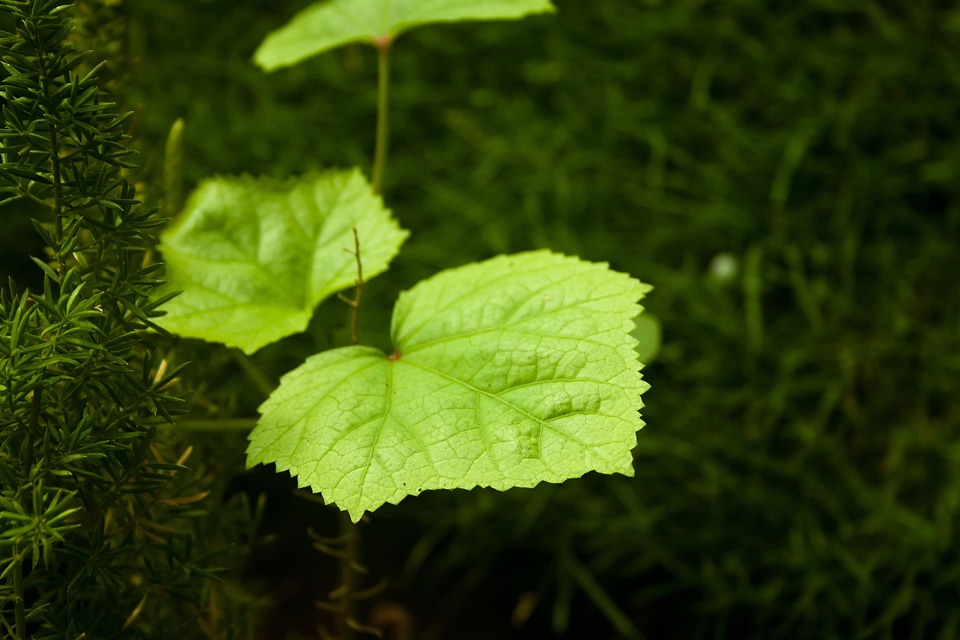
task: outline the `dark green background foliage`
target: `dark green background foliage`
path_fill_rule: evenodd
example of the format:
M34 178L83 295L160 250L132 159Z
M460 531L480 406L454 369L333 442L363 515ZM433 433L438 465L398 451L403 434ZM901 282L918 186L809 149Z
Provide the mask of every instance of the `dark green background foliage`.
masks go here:
M409 558L395 597L410 603L437 634L460 638L471 616L507 621L519 595L536 591L539 603L519 638L554 629L575 637L719 638L954 638L960 635L960 550L952 540L960 521L960 298L957 285L960 266L960 10L933 0L557 1L558 14L519 22L428 27L401 36L393 52L392 147L385 182L386 199L413 234L391 273L373 282L363 321L368 340L382 340L395 292L442 268L503 252L545 247L610 263L656 286L646 305L663 323L665 343L648 369L647 426L639 435L635 479L596 477L530 491L436 493L377 512L371 531L401 531L419 544L369 553ZM189 184L216 172L291 175L315 166L370 166L375 112L375 57L372 49L353 45L272 75L261 74L248 60L262 37L307 3L293 0L127 0L124 102L140 111L136 126L148 192L157 198L164 136L176 117L186 117L185 175ZM207 349L187 344L182 358L198 361L206 390L225 382L227 391L200 393L195 415L251 416L258 401L228 361L206 360ZM275 377L320 347L343 343L348 332L317 323L310 335L267 348L256 360ZM346 327L345 306L334 300L318 312Z

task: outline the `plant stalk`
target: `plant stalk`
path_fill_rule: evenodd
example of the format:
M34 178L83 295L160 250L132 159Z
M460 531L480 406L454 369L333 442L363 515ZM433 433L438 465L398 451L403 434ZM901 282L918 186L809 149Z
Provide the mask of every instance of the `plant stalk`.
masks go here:
M359 538L360 530L358 524L354 523L347 512L340 512L340 536L344 540L343 557L341 561L341 585L342 595L338 620L338 635L341 640L355 640L357 624L355 618L356 609L357 575L359 564ZM354 255L356 262L357 272L355 294L353 300L343 299L352 307L352 342L354 346L359 345L359 317L364 283L358 231L355 226L353 230L354 242ZM378 124L378 159L382 159L379 150L380 132L384 130ZM385 54L381 54L382 61Z
M165 215L171 218L179 214L183 207L183 134L185 122L182 117L176 120L170 130L166 143L163 169L164 181L164 207Z
M27 449L21 461L21 467L26 477L29 477L31 467L32 467L34 455L34 443L37 437L40 417L42 410L42 403L43 387L39 386L33 390L33 397L31 411L30 427L29 431L26 435L27 441Z
M19 548L19 544L15 543L14 548L14 562L13 575L16 640L27 640L26 619L22 565Z
M357 269L357 273L355 295L351 305L352 307L351 326L352 332L351 334L353 346L359 345L359 321L360 307L362 302L363 284L364 284L358 232L356 227L353 228L354 244L354 254L356 259Z
M179 430L192 431L213 432L234 431L251 430L257 425L257 418L231 418L229 419L210 419L178 420L173 428Z
M343 592L338 619L338 637L342 640L354 640L356 633L354 627L351 623L355 620L356 606L354 595L357 590L357 561L359 542L359 526L353 522L347 512L340 512L340 533L344 540L344 556L341 562L341 588Z
M54 192L53 206L54 212L54 235L56 243L55 254L57 261L57 268L56 272L60 279L58 283L62 288L64 284L63 280L66 269L63 253L63 220L64 216L62 208L63 196L63 190L60 172L59 154L57 136L52 130L49 137L52 151L51 156L51 169Z
M64 201L59 152L59 141L55 127L51 126L48 136L50 147L50 167L53 190L53 198L52 207L54 215L54 239L57 246L53 247L57 263L56 273L59 277L58 285L62 288L64 284L63 279L66 269L63 253L63 221L64 217L63 206ZM37 48L36 53L41 76L40 80L44 98L49 103L53 92L50 86L50 81L45 62L44 50Z
M382 190L382 182L388 147L389 130L388 123L389 87L389 53L392 40L390 34L373 40L378 52L378 106L375 154L372 180L374 193L380 194Z
M263 394L265 397L269 397L275 388L275 386L252 360L252 359L239 349L235 348L231 350L235 359L248 377Z

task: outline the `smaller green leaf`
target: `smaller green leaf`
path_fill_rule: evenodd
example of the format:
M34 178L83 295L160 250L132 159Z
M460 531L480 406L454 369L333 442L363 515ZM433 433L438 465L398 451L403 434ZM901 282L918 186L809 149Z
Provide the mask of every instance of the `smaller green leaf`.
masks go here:
M269 34L255 53L254 60L259 66L268 71L291 65L323 52L351 42L393 39L401 33L417 26L430 23L474 20L517 19L529 14L552 12L554 8L548 0L331 0L314 3L293 17L287 25Z
M189 199L179 219L163 233L160 249L167 265L168 284L157 292L157 298L179 289L183 293L160 307L167 313L156 322L170 332L238 347L249 354L272 342L305 329L315 306L327 297L354 284L356 276L353 229L357 229L366 280L384 272L408 234L392 219L359 170L311 174L289 181L246 177L220 177L203 182Z

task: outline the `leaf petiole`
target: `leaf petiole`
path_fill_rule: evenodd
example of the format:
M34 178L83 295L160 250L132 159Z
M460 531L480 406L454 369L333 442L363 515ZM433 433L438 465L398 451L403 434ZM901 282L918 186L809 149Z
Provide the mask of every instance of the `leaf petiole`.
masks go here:
M388 147L389 135L388 119L389 99L389 54L392 42L392 36L388 34L375 38L373 42L378 52L378 101L376 141L372 183L374 192L380 194L382 190L382 182Z

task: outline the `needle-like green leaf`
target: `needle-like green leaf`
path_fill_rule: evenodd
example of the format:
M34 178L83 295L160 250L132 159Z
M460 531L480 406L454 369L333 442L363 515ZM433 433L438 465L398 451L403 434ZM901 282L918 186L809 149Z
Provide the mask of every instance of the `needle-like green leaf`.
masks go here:
M640 426L640 394L646 389L630 332L648 286L602 265L542 251L505 256L443 272L400 295L391 326L395 352L388 356L375 348L358 346L335 349L316 355L282 378L280 386L261 407L262 418L249 437L248 465L272 462L358 520L363 513L429 489L531 487L541 482L560 482L590 472L633 474L631 452Z
M350 42L388 38L393 39L402 32L423 24L472 20L515 19L530 14L550 12L554 10L549 0L331 0L312 4L296 15L283 27L269 34L255 53L254 60L259 66L268 71L295 64L305 59Z
M364 276L369 279L385 270L408 234L392 219L359 170L310 174L289 182L248 177L221 177L206 181L191 195L179 220L164 232L160 248L167 266L168 285L159 294L179 290L183 293L161 307L168 313L157 322L172 333L235 346L249 354L280 338L305 330L315 305L329 296L354 284L356 275L353 228L357 229L363 260Z

